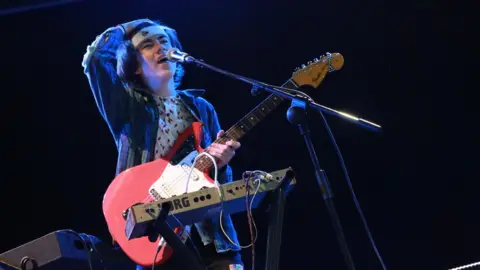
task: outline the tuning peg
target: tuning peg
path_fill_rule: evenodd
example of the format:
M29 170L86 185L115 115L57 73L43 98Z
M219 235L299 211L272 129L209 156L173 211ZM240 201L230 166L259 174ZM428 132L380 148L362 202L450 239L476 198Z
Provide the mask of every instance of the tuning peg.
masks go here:
M307 65L311 65L312 63L312 61L308 61Z
M302 69L306 67L305 63L304 65L303 63L301 67L303 68Z
M318 58L314 58L314 62L318 62L320 60Z
M297 67L293 70L296 71L297 71L301 68Z

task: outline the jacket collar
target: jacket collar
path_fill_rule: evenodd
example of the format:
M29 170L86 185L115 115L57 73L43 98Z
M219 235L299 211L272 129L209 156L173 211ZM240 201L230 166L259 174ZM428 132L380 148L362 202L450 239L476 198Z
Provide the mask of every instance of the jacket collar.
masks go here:
M203 89L187 89L185 90L177 90L177 94L181 96L188 104L193 104L193 100L196 98L203 96L203 95L205 92L205 90Z
M205 90L201 89L188 89L186 90L177 90L177 94L179 95L185 106L189 109L192 114L198 121L202 122L202 118L201 120L202 115L197 107L195 103L195 99L201 96L205 93Z

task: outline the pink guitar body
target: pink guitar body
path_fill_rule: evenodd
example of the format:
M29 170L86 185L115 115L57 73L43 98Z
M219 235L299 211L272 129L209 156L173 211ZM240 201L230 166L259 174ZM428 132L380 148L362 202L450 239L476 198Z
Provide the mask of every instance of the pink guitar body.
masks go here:
M154 243L150 242L148 237L144 237L128 240L125 234L125 228L126 222L122 215L124 211L133 205L139 203L150 202L156 200L149 191L154 186L154 193L156 192L163 198L168 198L174 195L184 194L187 188L187 181L193 159L204 150L200 148L200 138L202 138L201 123L195 122L181 134L166 157L128 169L117 175L108 188L104 196L103 205L103 212L111 235L128 257L138 264L147 267L152 265L153 261L160 238ZM214 181L208 176L208 172L202 172L195 168L188 182L188 192L196 191L205 186L210 187L214 186ZM175 166L169 163L172 158L182 145L192 134L195 138L194 147L196 151L192 152ZM157 256L155 263L156 265L165 263L169 259L173 252L168 245L163 247ZM179 233L179 227L174 230Z

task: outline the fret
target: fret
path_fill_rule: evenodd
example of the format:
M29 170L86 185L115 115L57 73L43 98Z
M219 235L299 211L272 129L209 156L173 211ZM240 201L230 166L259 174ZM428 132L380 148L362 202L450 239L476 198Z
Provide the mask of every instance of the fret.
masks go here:
M249 121L248 121L244 118L240 120L235 126L237 126L238 125L243 131L248 132L248 130L252 128L253 127Z
M276 95L272 94L262 103L262 107L265 107L265 111L268 113L272 111L278 107L278 106L283 100L282 98Z
M235 139L238 139L246 133L248 131L245 129L241 127L243 126L237 126L233 127L229 130L233 130L231 131L234 132L235 135Z
M213 165L209 158L205 156L201 156L203 157L198 158L196 162L194 167L199 170L202 171L205 169L210 167L213 166Z
M219 143L223 144L227 141L231 139L238 140L257 124L272 111L280 105L285 99L282 97L275 94L271 94L251 111L228 130L227 130L222 138L217 139L214 143ZM198 161L195 166L198 170L203 171L209 170L212 168L213 164L209 157L203 156ZM297 87L290 79L281 86L287 88L296 89Z
M251 112L247 118L246 118L249 122L250 123L252 124L252 128L254 126L260 121L255 114L255 112Z
M252 113L254 117L256 117L258 120L259 121L263 119L266 115L267 114L262 113L260 108L259 108Z
M261 117L263 117L267 115L270 111L267 107L266 109L266 106L262 105L263 106L259 107L256 113L261 114Z
M271 96L269 96L262 104L266 109L269 112L275 109L276 107L274 103L272 103L271 98Z
M225 133L221 138L217 139L217 141L215 142L221 143L225 143L226 141L233 140L237 140L245 134L243 131L237 128L232 128L225 132Z
M279 96L275 95L273 95L271 99L271 103L275 105L276 106L278 106L283 100L284 99Z

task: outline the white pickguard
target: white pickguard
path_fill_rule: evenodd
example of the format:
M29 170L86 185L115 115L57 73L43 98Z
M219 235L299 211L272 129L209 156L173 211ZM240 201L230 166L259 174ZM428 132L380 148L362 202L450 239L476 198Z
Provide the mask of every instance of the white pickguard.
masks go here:
M215 187L215 185L207 180L202 172L195 168L194 167L190 177L190 180L188 180L190 172L192 168L193 162L198 153L197 151L193 151L180 162L176 165L168 164L161 176L149 189L149 194L153 196L156 200L160 200L162 198L169 198L175 195L180 195L186 192L192 192L197 191L204 187ZM187 187L187 182L188 184L188 190Z

